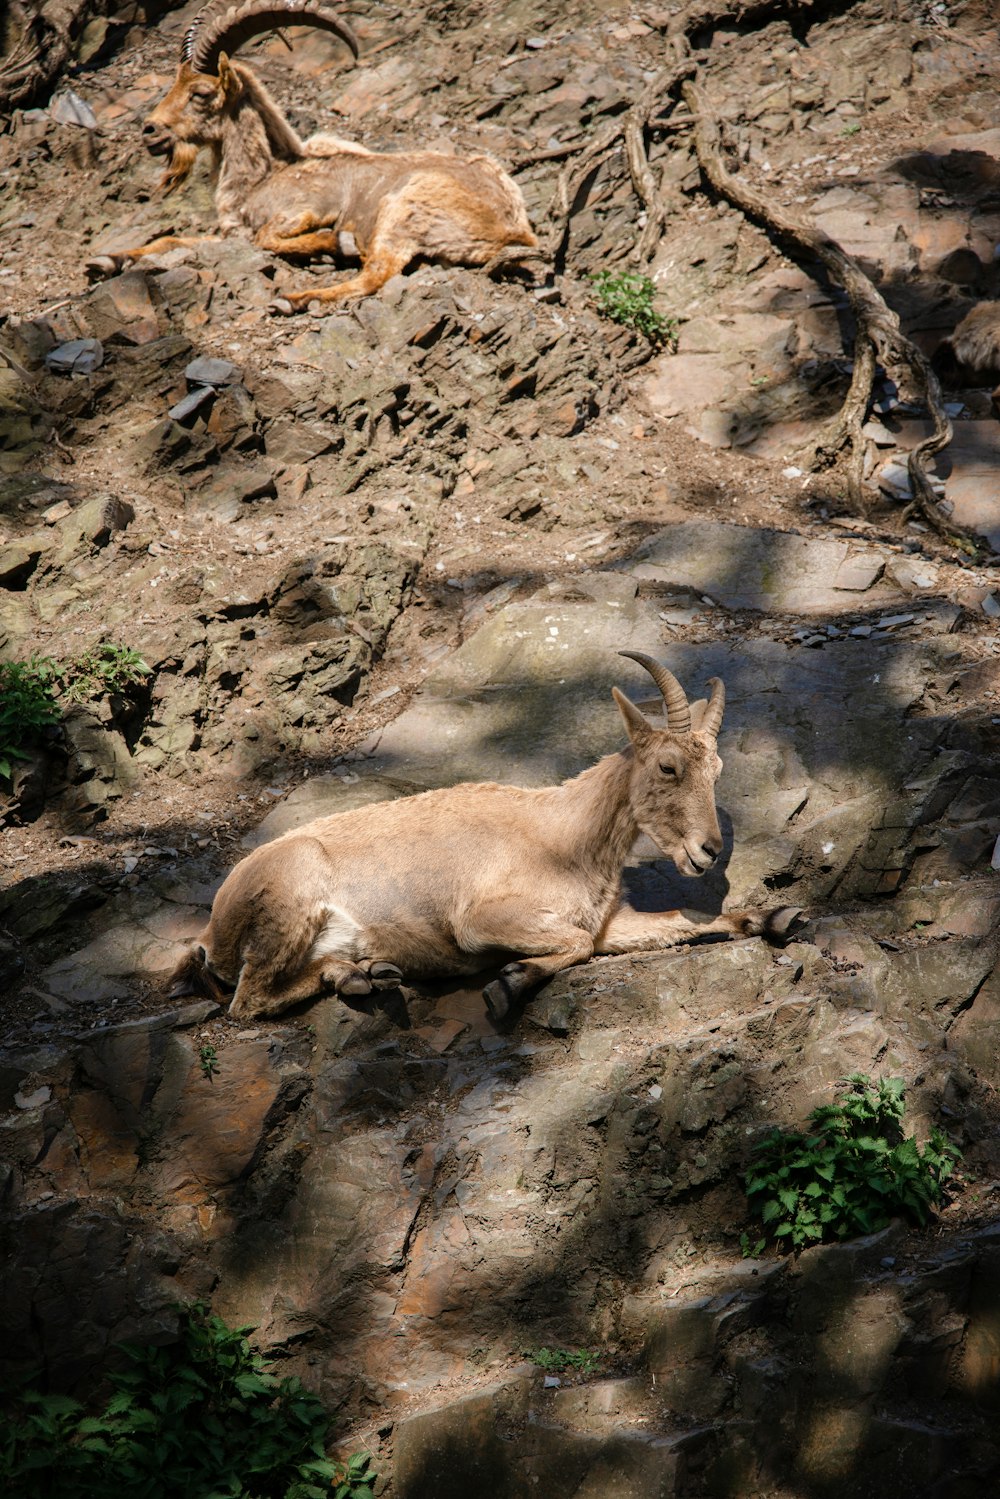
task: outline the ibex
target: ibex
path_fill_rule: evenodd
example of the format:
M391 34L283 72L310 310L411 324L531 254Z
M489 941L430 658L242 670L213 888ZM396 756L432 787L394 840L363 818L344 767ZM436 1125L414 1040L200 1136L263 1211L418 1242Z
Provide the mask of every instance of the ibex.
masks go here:
M229 55L255 35L289 23L308 24L333 32L358 56L358 39L327 0L244 0L212 17L210 6L200 13L184 37L179 68L171 89L145 121L143 136L149 152L170 158L160 187L169 192L187 178L200 147L210 147L217 167L216 206L221 230L249 227L259 248L281 255L308 258L341 250L342 238L354 245L363 265L359 273L337 284L284 294L274 306L289 312L314 300L324 302L369 295L417 258L476 266L523 257L537 246L518 187L497 164L482 154L465 159L429 151L378 153L324 134L303 142L249 67L229 61ZM116 270L126 261L198 241L166 235L133 249L95 258L90 264L95 271Z
M404 979L472 974L504 956L519 955L482 991L491 1016L501 1023L514 1004L555 973L595 955L669 947L707 934L787 936L798 920L797 908L785 907L766 913L735 911L712 918L678 912L640 913L622 902L621 873L638 832L647 833L684 876L701 875L715 862L723 847L713 790L722 766L715 746L724 710L724 685L713 677L710 701L690 704L675 676L649 656L623 651L648 670L663 698L668 726L656 727L616 687L612 691L627 728L630 745L561 785L537 790L497 784L462 784L318 819L255 850L231 871L215 898L208 927L172 975L172 994L205 993L219 999L234 989L229 1014L247 1018L279 1012L295 1003L330 991L352 996L395 987Z
M987 384L1000 377L1000 301L985 301L974 306L939 347L934 356L933 363L940 376L947 381L962 386ZM1000 411L1000 386L993 393L994 404Z

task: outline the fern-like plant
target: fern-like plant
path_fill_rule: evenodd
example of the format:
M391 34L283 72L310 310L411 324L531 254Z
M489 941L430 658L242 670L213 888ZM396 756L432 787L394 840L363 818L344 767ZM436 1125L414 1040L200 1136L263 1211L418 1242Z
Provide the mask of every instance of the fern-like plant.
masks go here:
M560 1373L572 1370L588 1376L595 1372L601 1362L601 1355L592 1351L582 1350L550 1349L546 1346L535 1349L524 1349L524 1355L547 1373Z
M36 655L25 661L0 662L0 779L12 780L14 761L28 759L28 749L39 741L44 729L61 721L61 708L67 704L87 702L107 694L126 696L150 674L150 668L132 647L102 641L68 663L60 664L50 658Z
M123 694L131 687L140 683L150 672L150 668L133 648L105 641L89 649L63 669L64 693L66 700L72 702L83 702L105 694Z
M60 713L56 700L60 672L55 662L46 657L32 656L29 660L0 662L0 778L11 780L15 760L27 759L26 747L38 741L45 728L58 722Z

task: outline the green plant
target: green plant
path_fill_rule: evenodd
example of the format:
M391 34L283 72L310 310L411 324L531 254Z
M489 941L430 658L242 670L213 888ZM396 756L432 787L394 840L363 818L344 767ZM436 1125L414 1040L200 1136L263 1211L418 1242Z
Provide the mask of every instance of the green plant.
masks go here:
M370 1471L371 1454L366 1453L355 1453L344 1463L335 1464L332 1493L329 1499L373 1499L373 1484L376 1475Z
M338 1464L324 1456L329 1420L319 1400L293 1378L277 1378L247 1340L248 1327L231 1329L201 1303L182 1310L179 1340L169 1346L127 1346L129 1367L109 1377L114 1392L99 1415L87 1416L73 1399L28 1391L13 1401L0 1420L0 1489L7 1499L202 1499L329 1499L331 1491L340 1499L372 1499L367 1453Z
M845 137L850 137L856 134L861 130L861 126L860 122L850 122L842 128L841 135Z
M744 1230L740 1235L740 1246L742 1257L746 1259L754 1259L760 1256L766 1246L766 1237L753 1238Z
M652 280L644 274L623 272L616 274L606 270L593 274L594 296L599 312L611 320L637 330L654 346L675 346L677 326L676 320L665 317L656 311L653 304L656 289Z
M588 1376L594 1372L600 1363L600 1354L584 1350L574 1351L543 1347L536 1349L523 1349L524 1356L530 1359L546 1372L559 1373L571 1369Z
M32 656L28 661L0 662L0 778L11 780L14 760L28 758L23 747L37 741L43 729L60 721L60 703L84 702L105 694L124 694L150 673L150 669L132 647L102 642L67 664L61 665L49 657Z
M32 656L29 660L0 662L0 777L11 780L14 760L28 758L22 746L37 740L43 729L58 722L60 715L56 700L59 672L55 662L46 657Z
M945 1183L960 1159L960 1151L936 1128L923 1149L902 1134L905 1086L901 1079L882 1079L875 1085L865 1074L854 1074L841 1082L849 1088L831 1105L817 1107L809 1116L811 1127L807 1132L772 1130L754 1148L745 1180L748 1202L770 1232L796 1249L811 1243L872 1232L887 1225L893 1215L906 1214L923 1226L943 1196Z
M130 687L140 683L151 670L135 650L127 646L101 642L67 665L62 672L64 697L70 702L83 702L105 694L123 694Z
M199 1053L199 1059L202 1073L207 1080L212 1081L214 1077L219 1071L217 1052L213 1045L207 1043L201 1046Z

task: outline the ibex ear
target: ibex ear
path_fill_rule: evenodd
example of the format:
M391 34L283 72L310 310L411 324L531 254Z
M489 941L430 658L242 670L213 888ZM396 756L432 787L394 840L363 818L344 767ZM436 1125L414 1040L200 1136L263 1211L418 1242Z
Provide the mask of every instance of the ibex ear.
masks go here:
M692 723L692 731L699 729L706 710L708 706L708 699L701 698L696 700L690 704L690 708Z
M653 727L639 710L617 687L612 687L612 694L618 706L623 718L631 741L637 747L653 733Z
M239 79L231 65L228 56L224 52L219 55L218 66L218 75L221 87L227 98L234 98L238 93L240 89Z

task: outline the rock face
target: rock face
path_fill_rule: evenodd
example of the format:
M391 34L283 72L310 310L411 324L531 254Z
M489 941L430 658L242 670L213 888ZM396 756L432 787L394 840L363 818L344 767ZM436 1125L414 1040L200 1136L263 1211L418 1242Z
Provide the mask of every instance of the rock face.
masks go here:
M905 1076L918 1134L944 1111L974 1170L995 1171L998 1141L991 1121L1000 897L970 839L996 785L972 748L951 748L946 721L912 713L955 666L934 635L885 625L880 641L848 633L867 577L881 611L898 598L880 550L706 526L700 535L715 570L689 550L684 526L650 538L635 561L500 609L429 678L422 693L343 775L308 780L267 819L253 843L318 815L473 775L545 783L619 746L623 732L608 690L616 680L651 709L648 680L614 650L655 652L691 687L713 673L729 684L721 804L732 841L719 876L688 882L650 862L628 872L630 898L658 906L806 902L903 892L852 916L822 915L783 953L754 941L591 962L552 981L508 1038L494 1034L478 990L443 984L354 1009L330 999L267 1031L229 1029L208 1004L5 1055L11 1272L5 1283L9 1373L45 1363L65 1381L85 1381L116 1340L165 1328L178 1298L206 1294L230 1321L252 1323L383 1451L401 1497L469 1493L491 1473L498 1491L737 1495L778 1482L837 1482L860 1499L875 1472L891 1494L915 1479L898 1452L917 1431L927 1473L978 1478L1000 1462L989 1424L966 1408L991 1380L995 1227L984 1213L937 1249L895 1227L872 1242L746 1265L737 1241L747 1219L739 1181L749 1142L769 1123L797 1124L850 1072ZM80 1017L104 1010L137 970L160 975L201 922L212 892L178 886L168 909L148 901L42 978L51 999ZM766 607L774 636L736 650L725 641L666 645L670 614L694 588L722 607ZM539 1375L509 1364L511 1349L598 1346L608 1367L595 1384L541 1388ZM795 638L797 622L844 601L848 616L821 648ZM64 1334L65 1309L86 1282L102 1319ZM36 1247L54 1234L66 1252L56 1263ZM792 588L782 592L786 548L793 547Z
M798 1261L741 1262L736 1238L746 1219L738 1178L748 1140L766 1122L796 1122L829 1093L832 1079L857 1070L922 1078L909 1100L919 1134L943 1104L964 1138L969 1166L996 1170L996 1138L988 1121L997 1054L986 1039L996 1005L995 938L1000 901L990 883L912 890L888 945L883 914L818 924L814 937L777 954L752 940L678 954L602 960L557 978L511 1039L493 1035L477 994L449 988L363 1013L325 1000L301 1023L225 1036L214 1073L204 1067L205 1036L220 1037L208 1006L86 1033L75 1043L4 1056L7 1254L5 1374L47 1365L64 1381L86 1382L116 1340L169 1327L176 1300L206 1293L229 1320L257 1323L267 1344L283 1349L331 1402L393 1434L394 1494L462 1493L495 1467L499 1492L530 1493L532 1483L573 1471L596 1492L739 1493L781 1475L804 1482L835 1468L847 1493L862 1495L874 1472L902 1494L897 1446L929 1418L936 1439L922 1457L932 1475L992 1473L1000 1455L967 1401L992 1398L996 1228L971 1222L937 1249L894 1228L870 1241L805 1253ZM540 1375L508 1366L511 1348L597 1346L607 1369L596 1384L541 1389ZM475 1390L435 1411L472 1374ZM614 1376L622 1360L640 1372Z
M615 574L575 578L567 590L554 585L540 599L502 609L427 680L422 696L372 743L372 769L421 787L468 779L506 779L535 785L556 781L620 745L622 727L609 693L612 683L626 684L634 698L650 701L648 677L616 659L617 650L638 650L667 661L693 697L713 674L726 682L729 706L719 746L727 769L718 794L732 830L733 849L725 873L700 882L673 879L663 904L703 905L706 898L758 903L779 887L798 900L892 893L917 858L948 843L949 807L979 771L976 752L949 749L953 726L924 707L957 663L953 639L936 640L944 600L924 597L917 612L881 613L910 599L891 579L892 560L876 547L709 524L672 527L645 542L637 561L622 564ZM732 610L768 610L772 638L727 643L724 626ZM722 619L714 639L693 645L677 641L672 618ZM800 620L822 615L823 633L795 628Z

